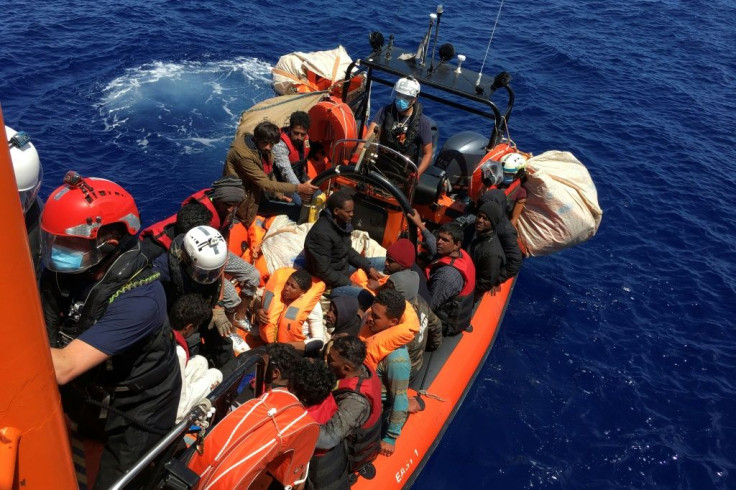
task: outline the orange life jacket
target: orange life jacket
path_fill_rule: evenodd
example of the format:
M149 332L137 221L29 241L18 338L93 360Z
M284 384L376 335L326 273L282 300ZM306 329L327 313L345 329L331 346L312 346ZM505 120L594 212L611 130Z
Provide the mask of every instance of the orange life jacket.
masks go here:
M293 342L304 341L306 338L302 330L302 326L317 303L325 289L325 283L312 277L312 287L288 305L284 304L281 298L281 293L286 282L296 269L286 267L278 269L271 275L265 287L262 304L268 315L269 323L260 326L260 336L266 343L281 342Z
M372 290L368 288L368 277L366 273L361 269L357 269L350 277L350 281L354 284L361 287L365 289L373 294L375 294ZM382 285L388 281L389 277L388 275L383 275L378 281L379 284Z
M237 223L232 227L227 241L229 250L257 268L261 277L259 287L263 287L270 276L265 258L262 253L257 259L253 259L252 249L256 246L260 246L267 231L268 227L272 222L272 218L267 219L257 215L254 221L247 230L242 222Z
M194 454L188 464L189 468L200 476L198 488L206 488L212 490L228 490L236 488L248 488L263 475L270 474L285 487L297 485L305 479L309 463L319 435L319 425L308 414L294 395L285 390L276 389L255 399L249 400L229 414L208 432L202 451Z
M375 370L378 364L389 354L396 349L405 345L413 340L420 327L419 320L415 310L411 304L407 300L405 311L398 324L385 330L374 334L367 325L365 321L371 310L366 311L361 329L358 337L365 342L367 354L366 353L365 364Z
M166 233L175 223L177 218L177 213L165 219L154 224L142 231L139 237L141 240L147 236L151 236L154 240L168 250L170 248L173 237ZM210 226L222 232L220 228L222 224L218 214L211 200L207 194L211 189L207 188L194 193L182 202L183 206L191 202L200 202L211 211L213 216L211 221Z

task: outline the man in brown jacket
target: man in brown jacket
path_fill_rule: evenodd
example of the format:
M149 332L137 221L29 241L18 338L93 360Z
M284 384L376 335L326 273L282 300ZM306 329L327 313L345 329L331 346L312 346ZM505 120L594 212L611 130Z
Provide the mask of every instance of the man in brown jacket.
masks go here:
M279 214L286 214L294 220L298 219L300 208L292 203L288 195L297 192L304 196L309 196L318 188L309 181L298 184L276 181L273 172L273 158L271 148L280 141L280 128L269 121L263 121L254 128L253 134L236 135L227 154L223 175L240 177L245 191L245 198L239 206L236 214L238 218L247 227L251 225L257 214L268 216Z

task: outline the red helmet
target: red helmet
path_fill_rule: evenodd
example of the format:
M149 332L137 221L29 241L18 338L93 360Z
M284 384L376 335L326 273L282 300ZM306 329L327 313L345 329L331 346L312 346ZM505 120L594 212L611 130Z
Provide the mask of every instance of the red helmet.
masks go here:
M106 254L100 248L103 244L97 242L98 233L101 227L116 223L122 223L131 235L136 234L140 228L139 212L131 195L116 183L100 178L82 178L77 172L69 171L64 178L64 184L52 192L46 203L41 217L42 241L42 254L46 267L57 272L80 272L98 263Z

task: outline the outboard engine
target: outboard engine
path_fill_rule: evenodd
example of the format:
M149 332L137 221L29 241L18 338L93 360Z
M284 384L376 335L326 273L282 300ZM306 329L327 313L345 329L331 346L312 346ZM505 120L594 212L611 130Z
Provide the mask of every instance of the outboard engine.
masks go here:
M466 131L454 135L445 142L435 162L434 167L444 170L454 193L462 192L467 193L469 190L473 173L481 160L487 152L488 137L472 131Z

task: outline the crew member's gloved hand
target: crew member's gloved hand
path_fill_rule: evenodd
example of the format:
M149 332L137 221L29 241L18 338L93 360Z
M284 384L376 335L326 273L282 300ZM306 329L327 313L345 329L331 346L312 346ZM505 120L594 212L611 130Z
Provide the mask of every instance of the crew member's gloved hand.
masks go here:
M222 337L226 337L235 332L235 329L227 317L224 308L213 308L213 313L212 320L210 324L209 329L215 326Z

